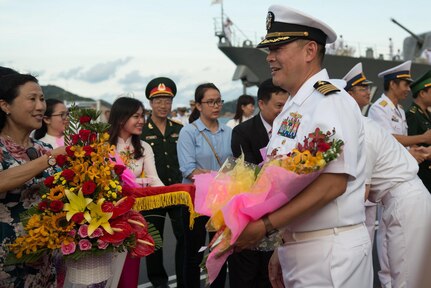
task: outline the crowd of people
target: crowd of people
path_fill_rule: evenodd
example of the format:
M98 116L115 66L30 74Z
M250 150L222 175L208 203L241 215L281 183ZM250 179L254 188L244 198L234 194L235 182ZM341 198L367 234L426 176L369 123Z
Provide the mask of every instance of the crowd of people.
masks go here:
M219 88L214 83L203 83L196 87L190 115L184 106L172 113L173 102L177 92L176 82L166 77L158 77L148 82L145 92L151 108L151 115L146 119L144 105L140 100L128 97L118 98L113 104L109 117L111 144L115 145L118 158L138 178L148 178L150 186L164 186L180 183L193 184L195 175L219 170L228 157L244 155L245 161L258 165L263 163L267 155L286 155L311 132L318 128L324 131L335 129L337 137L344 141L342 155L328 164L324 171L292 200L278 209L248 224L233 246L234 251L210 287L224 287L228 280L231 287L374 287L372 242L377 246L379 267L378 276L382 287L427 287L421 279L428 274L425 256L429 250L431 211L431 71L412 78L410 60L380 73L384 86L383 95L371 105L367 117L361 115L362 108L370 104L370 87L374 84L366 79L361 62L356 65L341 79L330 79L328 71L322 67L326 46L338 38L332 28L320 20L289 7L274 5L269 8L266 21L267 36L257 45L270 51L267 57L272 77L259 85L256 102L252 96L244 95L238 98L234 119L225 124L219 120L224 101ZM19 73L9 68L1 67L0 72L0 261L0 287L70 287L64 277L64 264L60 261L54 262L45 257L35 264L5 266L6 244L15 238L22 225L19 215L37 203L38 190L44 178L56 172L55 156L65 154L64 133L69 120L68 110L63 101L45 98L41 87L34 76ZM201 249L215 233L208 233L205 226L209 218L205 216L197 217L191 230L189 212L185 206L179 205L141 212L163 237L166 218L169 214L176 242L174 259L177 287L201 287L201 263L205 254ZM111 287L137 287L141 261L125 252L116 255ZM147 276L154 287L168 287L168 276L163 261L163 247L145 259ZM411 93L414 102L405 112L400 103ZM260 111L254 115L255 103ZM375 236L376 220L380 223Z

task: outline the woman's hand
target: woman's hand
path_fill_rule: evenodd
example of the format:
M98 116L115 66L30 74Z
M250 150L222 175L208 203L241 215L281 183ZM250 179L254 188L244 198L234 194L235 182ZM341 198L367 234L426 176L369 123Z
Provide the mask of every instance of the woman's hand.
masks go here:
M281 267L280 262L278 256L278 250L276 249L271 257L269 262L268 265L268 276L271 284L273 288L284 288L283 276Z

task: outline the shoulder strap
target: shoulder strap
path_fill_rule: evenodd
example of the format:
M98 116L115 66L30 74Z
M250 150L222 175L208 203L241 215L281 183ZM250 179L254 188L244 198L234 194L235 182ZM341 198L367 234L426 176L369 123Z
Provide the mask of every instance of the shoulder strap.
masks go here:
M221 161L212 144L208 138L203 131L199 131L199 130L196 124L195 123L191 123L192 125L196 127L201 134L209 145L219 165L221 168L222 164Z

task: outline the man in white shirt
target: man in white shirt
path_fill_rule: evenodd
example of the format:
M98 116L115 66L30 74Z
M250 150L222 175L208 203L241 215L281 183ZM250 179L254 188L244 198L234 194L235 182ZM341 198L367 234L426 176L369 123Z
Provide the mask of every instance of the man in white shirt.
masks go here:
M268 155L275 151L279 155L287 154L300 142L317 128L324 131L336 129L336 138L344 140L343 154L328 165L320 176L288 203L257 221L251 222L245 229L236 243L239 250L255 245L257 241L279 229L283 228L284 245L274 253L269 268L271 284L276 287L283 281L286 287L372 287L371 243L367 230L364 225L365 166L364 133L361 113L353 99L330 82L327 72L321 66L325 52L325 45L336 41L336 33L327 25L319 20L291 8L279 5L274 5L269 8L267 19L267 36L257 47L270 49L267 59L270 65L274 85L280 86L291 95L281 112L274 121L272 137L268 146ZM282 281L280 275L278 262L282 268ZM287 123L293 125L281 125Z

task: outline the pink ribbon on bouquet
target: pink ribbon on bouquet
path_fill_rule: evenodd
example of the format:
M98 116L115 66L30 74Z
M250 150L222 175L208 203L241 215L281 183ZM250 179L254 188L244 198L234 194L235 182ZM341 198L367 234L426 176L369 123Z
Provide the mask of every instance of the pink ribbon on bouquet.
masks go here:
M234 244L242 232L249 222L260 219L263 216L280 208L291 200L320 175L321 171L316 172L309 174L297 174L278 166L266 166L253 186L251 191L246 191L235 196L221 209L226 226L231 230L231 239L230 244ZM210 186L214 185L215 177L216 173L195 175L196 194L195 209L200 213L211 216L211 210L202 199L206 199ZM209 254L206 264L208 272L209 282L212 283L218 274L223 264L231 253L227 253L216 259L217 247Z

